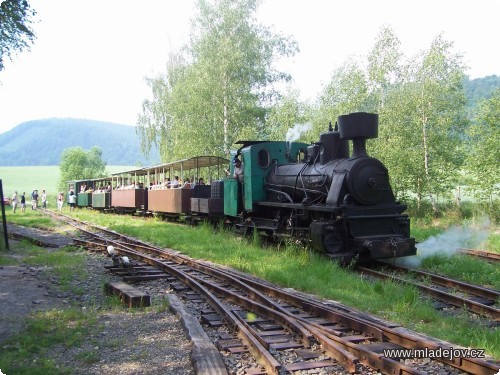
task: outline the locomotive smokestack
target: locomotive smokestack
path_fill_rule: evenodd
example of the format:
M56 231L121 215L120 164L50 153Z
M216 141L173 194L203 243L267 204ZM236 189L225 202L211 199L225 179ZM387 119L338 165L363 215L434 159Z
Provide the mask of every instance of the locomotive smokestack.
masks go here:
M353 141L353 152L351 156L353 158L368 156L366 149L366 138L354 138Z
M340 136L342 140L353 140L353 153L351 157L355 158L364 156L368 156L366 150L366 139L375 138L378 136L378 114L374 114L361 112L346 115L339 116L338 120Z

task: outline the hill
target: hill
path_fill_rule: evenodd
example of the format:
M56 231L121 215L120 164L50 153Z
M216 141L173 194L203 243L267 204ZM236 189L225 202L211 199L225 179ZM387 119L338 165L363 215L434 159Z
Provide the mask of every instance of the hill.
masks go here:
M79 146L86 150L94 146L102 148L104 161L109 165L151 165L158 164L160 159L157 151L153 150L147 160L140 152L140 139L135 131L135 127L99 121L78 119L42 119L23 123L4 133L0 134L0 166L44 166L57 165L60 160L60 155L64 149Z
M500 76L492 75L487 77L473 79L471 80L467 77L465 78L463 83L468 105L468 109L471 110L475 108L479 102L483 99L488 99L492 97L494 91L500 88Z

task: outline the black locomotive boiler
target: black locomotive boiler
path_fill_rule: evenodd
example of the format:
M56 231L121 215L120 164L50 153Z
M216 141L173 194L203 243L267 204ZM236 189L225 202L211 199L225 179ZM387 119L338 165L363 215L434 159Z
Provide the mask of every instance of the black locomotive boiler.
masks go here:
M313 248L345 262L355 258L361 261L373 259L392 258L416 254L415 241L410 235L410 224L408 215L404 214L407 207L396 201L390 184L388 170L380 160L369 156L366 151L366 139L378 137L378 114L360 112L339 116L335 131L331 128L320 136L319 142L310 145L281 142L240 142L244 145L237 152L244 161L244 178L243 189L238 194L236 183L227 178L225 186L225 214L233 217L238 228L252 228L266 232L274 237L295 237L310 242ZM306 156L304 160L296 161L304 147ZM352 154L349 150L349 141L352 141Z

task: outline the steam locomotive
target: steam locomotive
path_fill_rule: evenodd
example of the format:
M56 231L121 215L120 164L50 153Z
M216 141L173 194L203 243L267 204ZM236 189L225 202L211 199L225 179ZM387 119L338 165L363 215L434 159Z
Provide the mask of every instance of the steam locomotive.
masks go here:
M234 157L242 157L244 164L244 182L241 186L236 180L226 179L224 183L224 214L231 219L241 231L258 230L276 238L299 238L310 243L314 249L347 263L356 257L359 261L416 255L415 241L410 235L409 217L404 212L407 207L396 201L390 185L388 171L381 161L367 155L366 140L378 136L378 115L360 112L340 116L335 127L320 135L319 142L312 144L280 142L239 142L242 146L234 153ZM349 155L349 141L352 141L352 153Z
M115 174L104 179L69 181L69 186L79 192L82 185L89 190L78 193L77 206L122 212L160 215L171 219L224 221L242 233L260 233L276 239L288 239L299 240L309 244L316 250L345 263L355 259L360 261L416 255L415 241L410 235L410 225L405 206L396 201L390 185L388 171L381 161L367 155L366 140L378 136L378 115L361 112L340 116L335 127L320 135L319 141L313 144L280 141L239 141L240 148L231 152L231 157L242 161L243 175L241 179L233 178L235 165L231 162L228 178L220 177L229 160L213 156L199 156L170 163ZM212 184L172 188L165 182L179 175L182 180L204 178ZM352 140L352 154L348 142Z

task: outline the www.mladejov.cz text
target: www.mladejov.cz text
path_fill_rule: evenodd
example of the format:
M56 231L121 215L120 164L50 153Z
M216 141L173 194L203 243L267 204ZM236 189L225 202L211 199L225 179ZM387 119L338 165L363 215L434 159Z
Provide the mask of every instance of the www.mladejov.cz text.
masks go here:
M435 349L430 348L410 349L387 349L383 351L384 357L389 358L431 358L429 359L438 358L452 360L455 358L485 358L485 349L457 348L445 348L439 347Z

